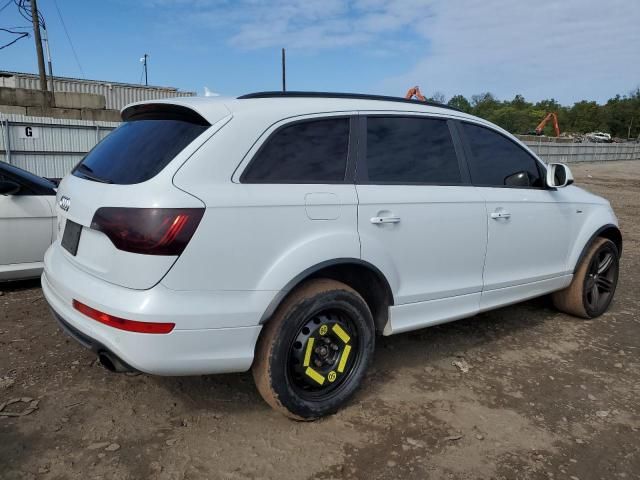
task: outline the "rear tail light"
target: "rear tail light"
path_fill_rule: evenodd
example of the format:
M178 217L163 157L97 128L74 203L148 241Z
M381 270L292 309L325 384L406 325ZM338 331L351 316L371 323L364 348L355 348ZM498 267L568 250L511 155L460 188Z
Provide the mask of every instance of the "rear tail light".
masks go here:
M175 323L144 322L124 319L107 314L86 305L74 299L73 302L73 307L80 312L90 318L111 327L127 331L140 333L157 334L166 334L171 332L175 328Z
M98 209L94 215L91 225L92 229L103 232L119 250L135 253L151 255L169 255L173 256L181 254L193 235L204 213L204 208L134 208L104 207Z

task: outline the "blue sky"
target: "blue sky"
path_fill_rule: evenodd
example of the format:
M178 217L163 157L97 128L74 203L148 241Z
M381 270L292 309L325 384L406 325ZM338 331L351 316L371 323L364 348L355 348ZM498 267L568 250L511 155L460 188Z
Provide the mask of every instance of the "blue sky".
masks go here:
M54 0L38 0L50 32L54 71L58 75L135 83L141 79L140 56L149 53L149 83L203 93L205 86L226 96L280 88L280 47L287 47L287 81L289 89L343 91L400 95L417 83L427 95L440 91L448 98L459 92L467 96L488 90L504 100L520 93L532 101L552 97L566 104L582 99L604 101L617 93L624 94L640 85L640 10L627 0L400 0L276 0L265 2L254 0L109 0L57 0L84 72L79 71L56 10ZM35 72L37 67L32 37L0 51L0 69ZM0 13L0 27L28 26L12 4ZM0 45L11 39L0 32Z

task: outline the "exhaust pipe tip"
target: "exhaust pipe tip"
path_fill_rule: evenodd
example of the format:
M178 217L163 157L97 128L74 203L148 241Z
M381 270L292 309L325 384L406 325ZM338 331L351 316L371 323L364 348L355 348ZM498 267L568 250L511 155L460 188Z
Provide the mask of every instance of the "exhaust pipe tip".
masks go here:
M102 352L98 354L98 359L100 364L106 369L111 372L115 372L116 371L115 366L112 361L109 357L109 355L103 352Z
M98 354L98 359L100 364L106 369L111 372L118 373L132 372L136 371L122 361L116 356L106 351L99 351Z

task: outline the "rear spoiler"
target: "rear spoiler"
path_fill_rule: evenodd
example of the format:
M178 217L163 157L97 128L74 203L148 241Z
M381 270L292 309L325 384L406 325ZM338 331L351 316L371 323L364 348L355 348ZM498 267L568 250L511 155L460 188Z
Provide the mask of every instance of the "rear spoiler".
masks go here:
M123 121L153 120L178 120L204 126L210 126L210 123L199 114L193 110L185 106L163 103L146 103L129 106L122 111L122 117Z

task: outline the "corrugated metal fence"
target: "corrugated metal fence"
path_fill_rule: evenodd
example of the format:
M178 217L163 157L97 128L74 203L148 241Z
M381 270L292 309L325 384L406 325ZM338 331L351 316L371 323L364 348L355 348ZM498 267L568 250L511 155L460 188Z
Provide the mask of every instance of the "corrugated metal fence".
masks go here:
M104 122L56 119L18 115L0 115L0 159L42 176L54 178L63 177L98 142L120 124L115 122ZM588 143L558 143L526 141L527 145L539 155L544 161L568 163L579 162L627 160L640 160L640 143L614 144Z
M107 122L72 120L16 115L0 115L0 159L44 177L55 178L63 177L80 161L85 154L111 131L120 124L116 122Z

